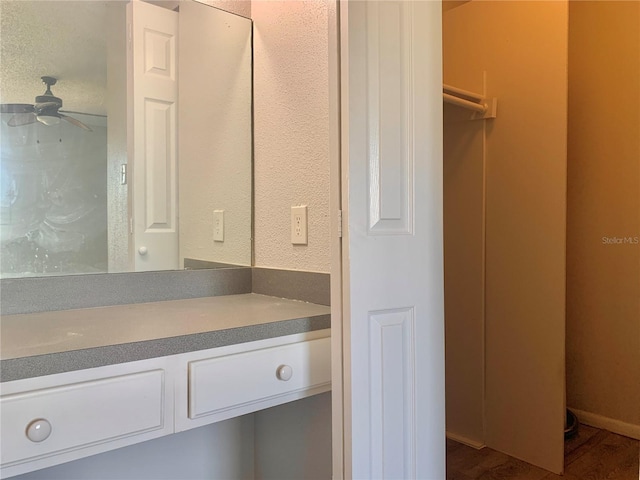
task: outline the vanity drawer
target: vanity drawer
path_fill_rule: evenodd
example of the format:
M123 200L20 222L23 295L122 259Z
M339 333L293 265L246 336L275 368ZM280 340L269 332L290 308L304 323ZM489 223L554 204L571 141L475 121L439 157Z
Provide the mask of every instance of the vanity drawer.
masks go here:
M191 420L211 415L221 414L220 419L229 417L223 413L238 409L242 414L302 397L306 394L329 390L331 378L330 357L330 337L318 339L229 355L189 362L188 371L188 386L189 392L188 415Z
M1 464L5 467L27 461L32 461L137 435L143 434L164 428L165 371L159 369L83 382L62 385L3 396L0 400Z

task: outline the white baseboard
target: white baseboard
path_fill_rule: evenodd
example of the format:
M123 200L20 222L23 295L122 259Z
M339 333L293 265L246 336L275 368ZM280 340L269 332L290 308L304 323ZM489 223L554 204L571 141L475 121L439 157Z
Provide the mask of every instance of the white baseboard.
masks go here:
M482 442L470 439L464 436L460 435L447 431L445 436L449 439L468 446L478 450L483 448L487 445Z
M633 424L624 422L619 420L613 419L596 414L569 407L569 409L575 413L578 418L579 422L594 427L604 429L617 434L640 440L640 425Z

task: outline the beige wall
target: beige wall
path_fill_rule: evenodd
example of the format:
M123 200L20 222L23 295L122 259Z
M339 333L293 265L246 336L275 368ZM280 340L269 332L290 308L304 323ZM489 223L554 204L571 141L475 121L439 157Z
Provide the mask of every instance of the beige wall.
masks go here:
M444 110L444 221L446 372L446 391L447 433L470 444L482 444L484 440L483 421L484 399L484 153L485 130L488 121L469 121L469 112L445 103ZM479 92L483 90L482 74L455 76L451 71L457 57L455 50L451 48L450 36L455 28L444 13L444 61L446 82Z
M640 237L640 2L615 2L585 1L570 3L569 82L569 157L567 255L567 402L570 407L635 426L635 434L640 436L640 244L605 244L602 237Z
M558 473L563 469L565 260L567 50L568 2L514 2L470 1L444 13L444 83L482 92L482 75L486 70L486 94L498 97L498 118L487 122L484 158L485 190L485 352L471 341L481 342L481 288L478 244L481 232L476 215L481 213L479 188L482 183L481 168L468 162L482 158L482 144L472 124L466 134L460 129L455 148L462 149L470 138L468 159L458 151L453 157L457 164L446 166L445 191L448 213L460 215L458 220L446 220L448 235L445 246L448 272L446 280L447 333L459 332L462 337L447 336L447 359L461 363L447 366L447 393L468 391L477 399L480 391L476 378L468 378L485 361L484 441L490 446ZM464 399L458 401L459 412L447 412L468 425L456 425L456 429L478 432L479 418L469 418ZM454 236L467 232L469 242ZM466 376L452 377L453 372L467 372ZM456 225L463 218L469 225ZM449 408L457 400L448 399Z
M491 40L486 59L487 71L492 73L487 87L500 97L499 114L490 133L487 147L486 196L486 409L487 443L556 472L563 470L565 377L565 286L566 194L568 1L528 2L496 2L492 11L485 6L485 17L477 23L484 26L476 34L488 36ZM489 21L497 27L486 29Z
M259 1L252 4L252 16L254 23L254 167L255 222L254 261L256 266L325 272L329 272L330 260L329 185L329 142L328 1ZM301 204L308 205L308 246L292 245L290 239L290 206Z
M255 480L281 480L285 479L326 480L331 478L332 465L331 458L331 393L329 392L299 400L254 413L255 447Z

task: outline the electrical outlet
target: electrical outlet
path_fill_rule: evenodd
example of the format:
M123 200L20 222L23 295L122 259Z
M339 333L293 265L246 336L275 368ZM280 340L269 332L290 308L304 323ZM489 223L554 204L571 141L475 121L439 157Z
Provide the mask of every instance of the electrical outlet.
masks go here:
M213 215L214 227L213 236L213 240L219 242L224 242L224 210L214 210Z
M297 206L291 207L291 244L304 245L308 244L307 225L307 205L303 206Z

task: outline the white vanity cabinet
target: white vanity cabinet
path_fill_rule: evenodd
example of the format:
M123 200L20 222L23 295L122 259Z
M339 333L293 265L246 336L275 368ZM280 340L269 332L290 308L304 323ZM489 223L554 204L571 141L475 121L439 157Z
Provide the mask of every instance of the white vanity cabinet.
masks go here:
M273 338L146 360L2 383L0 402L1 477L5 478L51 466L249 413L330 390L330 329Z
M161 358L14 381L1 384L0 411L0 454L2 478L54 465L173 433L173 381L169 357Z
M242 415L330 390L331 380L329 329L315 332L293 335L186 354L181 357L180 388L176 388L176 432Z

